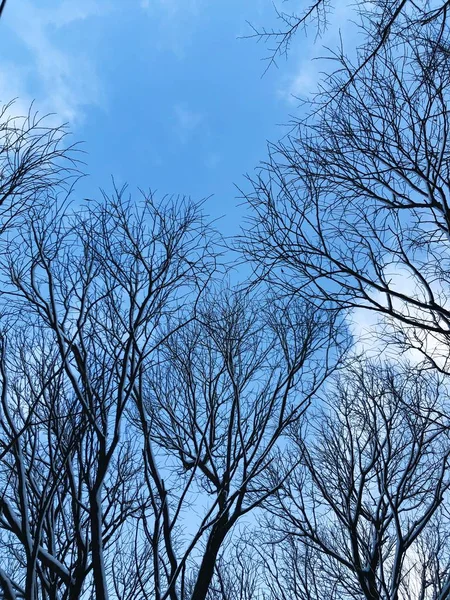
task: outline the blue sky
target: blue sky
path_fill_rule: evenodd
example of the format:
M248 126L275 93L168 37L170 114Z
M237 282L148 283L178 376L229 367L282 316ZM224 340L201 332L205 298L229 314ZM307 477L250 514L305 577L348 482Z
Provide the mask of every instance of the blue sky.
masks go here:
M237 233L244 209L239 208L235 185L244 186L244 174L253 170L266 155L266 140L277 140L285 131L282 126L298 108L292 94L304 94L313 89L322 65L310 61L323 44L334 45L337 41L337 25L345 28L349 10L343 5L333 17L334 28L325 39L314 45L312 36L299 36L287 62L280 59L278 69L272 68L262 78L268 48L251 40L237 39L251 32L246 21L269 27L275 24L272 0L96 0L38 0L8 0L1 24L0 100L4 103L17 96L17 111L23 113L33 99L40 113L55 112L61 120L68 121L76 139L84 142L87 177L80 185L79 194L92 197L98 195L98 188L111 189L111 175L119 185L128 181L131 192L138 187L155 190L162 194L186 194L197 200L211 196L206 205L206 212L215 218L224 215L220 228L225 235Z

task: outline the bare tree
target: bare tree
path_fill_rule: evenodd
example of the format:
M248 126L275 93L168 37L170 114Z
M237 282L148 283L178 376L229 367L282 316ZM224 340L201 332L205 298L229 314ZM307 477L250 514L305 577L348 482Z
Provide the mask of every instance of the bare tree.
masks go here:
M144 530L153 553L153 598L205 600L214 592L220 594L233 585L222 571L220 558L224 543L239 520L258 508L279 489L285 475L267 485L265 474L282 448L288 428L298 421L324 381L340 362L346 335L337 334L334 315L325 311L313 311L304 303L257 302L240 293L222 293L217 296L208 296L198 308L197 319L172 336L161 349L158 364L143 374L135 393L138 416L144 437L145 474L152 510L144 518Z
M359 61L346 81L341 82L343 86L349 84L360 70L370 63L384 47L394 40L398 32L404 32L409 28L420 28L431 23L442 29L448 25L448 16L450 4L447 0L432 2L425 0L418 2L410 0L396 0L389 2L382 0L376 0L369 3L356 1L348 5L349 10L353 12L353 20L359 22L360 28L364 35L364 40L359 49ZM280 57L287 57L292 43L299 31L315 30L316 39L321 37L330 27L334 28L333 15L339 3L328 0L313 0L307 3L298 2L298 10L279 9L274 3L276 18L280 24L279 28L260 28L250 25L253 33L246 37L269 43L268 68Z
M144 510L148 500L141 492L143 482L139 441L134 430L125 427L124 416L145 363L169 334L172 321L180 328L193 315L192 307L182 310L187 297L193 303L216 266L213 251L197 205L184 200L156 202L149 194L138 204L124 197L124 190L73 214L68 206L47 204L30 210L22 225L3 237L2 250L4 340L15 340L21 330L25 333L15 343L3 348L2 395L2 485L0 529L9 564L15 557L22 570L1 574L5 593L27 598L80 598L94 589L96 599L108 599L118 567L112 552L136 519Z
M268 600L270 596L268 588L264 584L261 569L261 562L258 558L247 538L252 536L252 527L248 532L240 530L235 537L239 539L231 542L230 547L225 548L223 553L216 562L215 574L206 600Z
M239 519L257 509L279 488L286 474L267 488L265 474L284 445L287 430L298 421L324 381L340 363L349 341L336 313L298 301L256 300L241 292L204 293L216 268L214 237L201 218L200 207L182 199L157 201L149 194L136 203L117 190L114 195L73 211L70 204L44 203L33 208L2 239L1 271L4 285L2 299L0 490L1 584L7 599L74 600L83 597L137 599L205 600L212 592L257 594L246 570L239 585L222 570L225 563L224 545Z
M0 231L3 235L6 230L18 224L20 219L32 205L36 207L52 200L52 194L69 192L72 182L79 176L75 145L65 145L67 130L63 127L53 126L48 119L40 118L31 109L26 116L14 115L14 103L4 104L0 110ZM2 408L0 409L2 428L9 419L9 435L3 430L0 452L3 460L11 448L15 448L14 456L2 463L2 472L9 478L12 472L21 479L21 472L18 468L22 458L16 445L19 423L5 408L6 391L4 341L2 336L0 357L2 377ZM3 556L0 571L0 585L8 598L15 598L17 591L6 572L17 573L20 568L19 550L14 546L13 555ZM0 498L0 519L20 537L23 532L22 524L30 517L27 504L23 504L24 498L20 498L23 489L19 485L16 491L16 498L20 500L24 509L21 522L15 520L5 507L5 495ZM22 538L26 550L33 554L39 553L43 557L42 548L32 547L32 540ZM19 400L20 392L14 394L13 404ZM50 492L51 485L46 488L44 496ZM35 455L33 459L35 465L38 461Z
M434 600L448 598L450 592L448 499L450 442L447 428L433 422L428 416L434 405L441 402L437 377L406 369L402 372L377 364L354 367L338 378L335 386L327 392L322 409L312 416L307 427L293 438L303 462L269 504L272 514L266 539L273 550L267 554L259 550L266 564L267 583L277 597L314 600L321 598L341 599Z
M7 337L13 342L2 348L2 408L1 499L2 559L15 561L15 568L9 575L10 585L15 591L15 597L75 598L79 598L92 564L90 557L89 516L86 508L89 504L86 488L87 480L95 475L96 465L95 455L96 447L92 431L64 378L64 371L51 339L43 333L42 328L29 326L21 331L14 328L14 334ZM130 445L125 441L106 484L104 536L107 541L128 517L139 494L139 478L128 457L123 457Z
M14 114L15 106L13 101L0 107L0 233L13 223L14 218L24 213L31 205L35 206L47 201L49 195L69 191L74 180L80 175L76 144L66 144L68 133L66 126L53 126L48 117L40 117L31 107L27 115L22 116Z
M295 135L272 148L269 161L253 181L253 193L246 195L251 206L253 223L244 242L246 250L257 266L258 276L279 287L283 294L296 294L300 289L315 302L328 301L345 309L360 307L383 314L395 338L407 348L413 346L441 370L447 372L449 355L448 262L449 217L448 192L450 148L448 143L449 31L447 25L441 29L434 22L408 31L378 53L376 61L359 72L354 81L336 96L335 92L352 68L343 56L339 57L344 72L334 75L334 81L313 106L310 120L299 122Z

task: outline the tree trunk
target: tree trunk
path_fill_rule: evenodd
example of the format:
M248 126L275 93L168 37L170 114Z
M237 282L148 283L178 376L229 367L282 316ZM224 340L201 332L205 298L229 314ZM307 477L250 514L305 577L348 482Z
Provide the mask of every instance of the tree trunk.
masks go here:
M96 487L91 496L90 507L91 532L92 538L91 544L92 550L92 562L94 579L95 593L96 600L108 600L108 594L104 561L102 530L102 517L101 494L101 488Z
M218 554L221 546L232 524L226 516L224 519L220 519L212 529L198 573L191 600L205 600L213 577Z

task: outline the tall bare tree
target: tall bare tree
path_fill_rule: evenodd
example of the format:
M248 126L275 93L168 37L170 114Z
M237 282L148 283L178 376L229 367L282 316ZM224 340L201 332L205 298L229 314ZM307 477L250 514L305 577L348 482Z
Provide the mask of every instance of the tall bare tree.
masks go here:
M40 118L31 109L26 116L14 115L14 102L1 106L0 114L0 232L3 236L7 230L18 225L22 216L26 215L26 211L50 201L54 194L68 193L73 182L79 175L75 144L71 146L64 143L68 131L63 127L52 126L48 119ZM9 435L3 430L0 445L2 475L9 478L13 472L22 481L23 472L19 468L23 455L15 454L10 460L4 459L23 431L19 432L20 420L7 409L5 402L7 392L5 358L5 341L2 336L0 356L2 379L1 397L3 406L0 410L2 427L9 421ZM2 552L2 563L0 567L0 586L5 592L7 599L16 597L17 592L6 571L16 573L20 570L20 553L17 547L13 545L13 553L6 557ZM21 494L23 488L19 485L16 490L16 497L22 504L23 510L19 522L5 507L6 498L3 493L0 502L0 518L4 524L9 518L9 525L21 537L23 523L30 517L29 508ZM18 410L23 417L23 407L20 401L23 388L23 382L15 389L12 412ZM32 540L21 538L32 562L32 554L40 553L41 559L44 555L42 548L32 547ZM39 459L35 454L32 460L38 471L42 472L43 463L37 466ZM46 489L44 495L52 493L50 484ZM2 550L11 547L7 542ZM42 528L42 520L38 526Z
M222 592L234 585L220 567L225 562L224 546L238 520L257 508L280 487L285 474L267 488L265 474L284 445L287 430L299 420L321 385L340 363L349 341L336 313L326 307L319 311L308 302L251 299L246 292L206 290L216 269L215 237L202 220L199 206L182 199L156 201L150 194L137 203L117 189L113 196L74 210L70 204L41 204L31 209L1 240L2 303L0 489L1 584L7 598L70 600L87 597L105 600L112 597L150 599L205 600L219 582Z
M157 202L149 194L138 204L125 197L122 191L73 214L68 206L48 204L31 209L21 225L2 238L3 312L4 340L14 340L24 331L16 343L3 346L2 397L2 487L0 528L11 552L19 552L21 569L14 580L3 571L4 589L26 599L51 598L79 598L93 588L97 599L110 597L113 550L123 529L129 520L141 512L148 499L141 494L142 470L136 461L140 449L135 434L124 425L124 416L143 368L173 328L182 327L185 319L193 318L192 307L182 309L187 297L192 304L216 266L212 246L197 206L182 199Z
M375 62L360 71L349 86L341 90L341 84L353 67L340 55L342 72L335 74L329 86L311 107L310 118L297 123L297 129L289 139L272 147L269 161L253 181L253 192L247 195L252 211L253 224L244 243L247 253L255 262L259 276L278 286L283 293L307 293L313 302L328 301L345 309L362 307L385 315L395 338L407 348L413 346L443 371L448 372L449 345L448 270L450 148L449 143L449 27L433 23L409 29L380 51Z
M272 517L266 538L271 551L259 550L266 565L266 577L275 597L311 600L327 597L331 599L442 600L450 595L449 528L448 506L450 445L448 429L430 418L445 393L436 376L407 369L403 371L374 364L352 368L340 377L324 398L323 408L310 418L308 427L293 437L303 463L270 503Z
M284 475L269 485L264 476L283 447L288 429L299 420L324 381L340 362L347 337L337 331L335 316L327 311L313 311L307 303L297 302L256 301L239 292L222 292L208 297L198 308L197 319L172 336L161 349L158 364L143 374L135 393L138 417L145 441L145 472L152 509L144 518L145 531L154 559L152 598L178 600L205 600L210 597L213 579L217 595L222 581L224 587L232 585L220 568L219 561L224 544L240 519L258 508L280 488ZM186 525L186 511L191 515L190 524Z

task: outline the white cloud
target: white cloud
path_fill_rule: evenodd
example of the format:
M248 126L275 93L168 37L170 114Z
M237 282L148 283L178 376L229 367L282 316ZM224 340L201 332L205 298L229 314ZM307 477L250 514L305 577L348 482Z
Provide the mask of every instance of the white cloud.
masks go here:
M309 35L302 36L302 30L297 35L296 43L289 54L289 61L295 61L297 54L298 58L294 71L284 78L281 87L278 91L278 95L290 103L296 103L298 97L304 97L317 89L319 83L327 66L320 58L330 54L329 49L334 50L339 44L341 35L345 44L352 37L355 31L355 25L350 21L356 17L354 5L348 2L336 2L329 16L328 27L318 39L312 34L314 30L314 22L308 25L306 31Z
M412 364L421 364L427 356L441 369L450 372L450 351L447 335L430 332L419 326L405 325L396 320L377 312L362 308L358 308L352 311L348 319L349 325L354 338L356 353L363 353L369 357L380 357L388 361L395 362L401 360L406 360ZM405 269L391 267L389 273L390 289L401 291L405 296L419 300L424 302L425 296L419 282L412 274ZM412 307L394 298L393 305L395 310L400 314L407 316L420 323L435 324L431 315L424 310ZM442 289L438 289L435 284L432 289L437 298L444 301L444 306L449 306L450 300L446 301ZM386 300L383 294L379 293L373 295L374 300L381 305L386 305ZM442 322L442 330L445 331L446 327Z
M285 89L279 91L280 96L290 103L296 103L297 99L308 95L316 90L320 77L319 71L315 68L317 63L314 62L312 56L307 60L301 61L300 67L296 73L290 77Z
M91 104L100 104L103 99L99 80L92 59L84 54L82 48L75 54L64 50L55 38L58 31L77 22L103 13L110 9L109 4L100 0L86 0L75 3L66 1L52 6L33 3L29 0L24 0L10 5L3 27L8 26L13 30L28 55L22 67L18 61L13 65L18 74L5 86L1 87L2 102L18 95L22 104L28 104L31 98L37 99L36 107L41 112L56 112L59 120L75 122L83 117L84 107ZM0 67L0 83L8 79L13 66L3 63Z
M11 102L14 98L14 107L10 109L10 115L23 116L27 114L31 104L32 100L25 88L25 82L28 76L28 71L24 68L19 68L12 64L3 62L0 68L0 106Z

